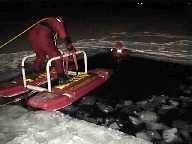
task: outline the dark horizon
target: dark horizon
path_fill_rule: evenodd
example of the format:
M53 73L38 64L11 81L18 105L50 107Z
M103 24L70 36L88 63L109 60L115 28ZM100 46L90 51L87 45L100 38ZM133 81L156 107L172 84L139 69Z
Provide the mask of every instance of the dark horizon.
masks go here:
M62 15L78 17L86 16L90 17L99 16L131 16L154 15L164 14L179 15L189 15L191 10L192 4L188 1L171 0L164 2L166 1L142 0L129 0L125 2L125 0L120 0L114 2L108 1L110 0L105 0L101 2L101 0L96 0L89 2L86 0L79 0L76 2L67 1L63 2L51 1L45 0L41 0L37 2L30 0L27 1L23 0L17 0L12 2L9 0L0 0L0 17L3 19L7 19L12 18L14 19L28 17L36 17L40 16L41 17L55 15Z
M192 13L191 6L186 2L189 0L180 1L182 0L164 0L160 1L152 0L121 0L115 1L103 0L101 3L101 0L95 0L91 1L85 0L77 0L76 2L67 0L65 2L57 1L39 0L38 2L34 0L16 0L12 2L11 0L0 0L0 3L1 33L6 37L5 40L8 39L6 35L11 32L11 33L15 34L21 31L28 26L32 24L38 20L50 16L63 16L66 21L77 21L81 23L87 20L85 19L99 21L118 22L124 22L131 23L140 21L141 23L156 22L157 21L165 23L172 23L176 25L175 21L181 23L186 26L183 28L191 30L190 26L192 22L192 18L191 17ZM141 1L145 4L140 5Z

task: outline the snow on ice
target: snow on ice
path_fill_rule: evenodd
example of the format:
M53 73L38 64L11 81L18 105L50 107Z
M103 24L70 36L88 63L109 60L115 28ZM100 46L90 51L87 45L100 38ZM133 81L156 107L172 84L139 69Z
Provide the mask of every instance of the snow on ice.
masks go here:
M4 107L0 109L0 143L3 144L62 144L60 143L69 144L107 144L105 143L112 144L148 144L150 143L141 139L131 136L126 135L121 132L100 126L80 120L74 119L60 112L31 111L19 106L13 105L11 106Z

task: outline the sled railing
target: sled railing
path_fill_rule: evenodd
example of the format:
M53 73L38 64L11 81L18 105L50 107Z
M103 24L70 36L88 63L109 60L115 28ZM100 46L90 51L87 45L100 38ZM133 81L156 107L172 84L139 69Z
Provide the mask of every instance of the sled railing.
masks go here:
M27 80L25 70L25 61L29 58L35 57L36 55L37 54L33 54L26 56L22 59L22 63L21 65L22 69L22 73L23 83L24 87L37 91L46 91L51 92L51 80L50 71L51 63L54 61L65 58L66 57L72 56L74 54L72 53L67 53L50 59L49 59L46 66L47 77L47 81L48 87L47 89L42 87L32 85L28 85L27 82ZM79 51L75 52L76 54L77 55L82 54L84 55L83 59L84 57L84 72L87 73L87 56L85 52L83 51ZM69 74L74 74L76 73L72 71L68 71Z
M63 58L68 57L73 55L73 53L67 53L69 54L65 54L61 56L56 57L49 59L46 66L47 76L48 88L48 92L51 92L51 84L50 71L50 67L52 62ZM87 56L85 52L83 51L78 51L74 53L79 54L83 53L84 57L84 68L85 68L84 72L87 73ZM71 72L72 73L70 70L69 73Z
M22 64L21 65L22 69L20 70L22 70L22 74L23 82L24 87L28 86L27 85L26 75L25 70L25 61L29 58L37 57L36 56L35 52L34 54L29 55L24 57L22 60Z

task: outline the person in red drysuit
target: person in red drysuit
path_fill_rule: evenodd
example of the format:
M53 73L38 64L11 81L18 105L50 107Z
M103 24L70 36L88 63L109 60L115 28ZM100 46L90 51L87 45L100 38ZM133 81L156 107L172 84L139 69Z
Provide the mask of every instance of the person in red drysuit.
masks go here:
M112 49L112 55L114 60L115 58L118 62L118 63L123 60L126 60L128 57L128 53L129 53L127 49L125 49L125 47L124 43L123 43L119 41L118 42L117 41L115 45Z
M50 17L39 23L29 32L29 36L28 37L30 45L32 49L36 54L36 58L34 64L34 73L36 74L43 70L44 66L44 64L47 55L49 59L50 58L55 57L61 55L61 54L56 46L54 42L54 35L57 34L60 39L64 40L65 49L66 47L70 52L74 52L76 51L72 44L72 42L68 34L67 34L63 19L60 17ZM64 73L63 66L61 60L58 60L54 62L55 67L59 81L64 82L67 78L65 74Z
M120 41L116 42L114 47L113 47L111 51L112 51L112 57L114 69L117 73L120 69L120 66L125 59L126 61L129 57L129 52L127 48L126 50L124 43Z

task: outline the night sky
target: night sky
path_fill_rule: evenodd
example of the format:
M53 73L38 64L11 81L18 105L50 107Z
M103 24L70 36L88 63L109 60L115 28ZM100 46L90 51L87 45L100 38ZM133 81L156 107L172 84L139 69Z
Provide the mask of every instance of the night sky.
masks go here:
M142 11L143 13L143 9L160 9L163 11L178 12L178 11L182 12L182 11L187 9L191 9L192 5L192 0L115 0L79 0L65 0L61 1L57 0L54 1L48 0L0 0L0 16L2 17L11 16L16 17L20 16L20 17L28 15L28 16L47 15L63 15L76 16L80 15L91 16L98 15L96 16L103 15L107 16L116 15L130 15L130 9L134 9L134 12L131 12L133 14L141 13L139 12Z
M16 23L25 23L27 20L29 23L25 25L29 25L34 22L45 17L54 16L61 16L65 17L65 21L68 18L80 19L84 20L85 18L104 17L104 19L110 17L119 17L128 18L132 17L133 18L138 17L140 18L144 16L151 16L158 17L161 15L172 18L175 17L187 17L183 19L188 19L190 24L192 21L192 0L115 0L72 0L13 0L0 0L0 19L1 17L0 29L1 35L3 32L3 35L10 31L10 28L4 28L8 25L12 26L19 25Z

